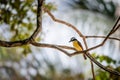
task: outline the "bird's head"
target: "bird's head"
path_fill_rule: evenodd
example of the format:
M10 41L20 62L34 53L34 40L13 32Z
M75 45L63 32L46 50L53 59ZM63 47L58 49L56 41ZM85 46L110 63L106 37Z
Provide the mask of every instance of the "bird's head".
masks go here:
M69 42L75 41L78 40L74 37L72 37Z

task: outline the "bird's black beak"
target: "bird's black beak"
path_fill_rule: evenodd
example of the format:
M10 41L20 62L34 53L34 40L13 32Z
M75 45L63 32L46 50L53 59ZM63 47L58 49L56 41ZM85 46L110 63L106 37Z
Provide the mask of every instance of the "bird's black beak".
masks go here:
M69 42L71 42L77 39L74 38L76 37L72 37Z

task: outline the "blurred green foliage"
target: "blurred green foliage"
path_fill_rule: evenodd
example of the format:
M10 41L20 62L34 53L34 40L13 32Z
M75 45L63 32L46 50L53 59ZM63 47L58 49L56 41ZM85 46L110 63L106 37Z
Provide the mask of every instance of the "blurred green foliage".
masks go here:
M31 35L34 31L36 27L36 20L37 6L37 2L34 1L36 0L0 0L0 24L3 24L4 23L9 25L10 29L10 30L11 31L7 30L12 33L12 35L10 39L10 41L23 40L31 36ZM31 52L30 46L28 45L22 47L24 50L21 52L25 55L26 55ZM44 6L48 8L50 10L56 10L56 7L51 3L47 3L49 4L44 4ZM1 54L1 59L3 55L5 55L2 51L0 54ZM40 41L40 38L37 38L37 41ZM4 37L3 35L2 37Z
M13 41L18 40L22 40L30 36L32 31L35 29L35 12L36 14L35 9L37 9L33 7L36 7L34 0L24 0L26 1L22 0L24 1L20 0L1 0L0 3L0 16L1 18L0 23L5 23L9 25L10 25L10 30L14 32L14 36L10 39ZM34 17L31 17L32 16Z
M97 80L119 80L120 78L120 77L109 73L109 72L104 71L100 69L96 70L98 71L94 71L96 72L96 77L95 75L96 79ZM101 62L105 61L105 62L109 65L105 67L107 68L114 69L115 70L119 72L120 72L120 67L115 68L111 67L113 66L109 64L113 63L115 65L116 64L116 60L113 59L107 56L103 55L97 55L96 53L92 53L92 55L93 57Z
M34 7L36 7L36 4L34 0L24 0L26 1L22 0L0 0L0 18L1 16L0 23L2 24L4 23L9 25L10 29L9 33L10 31L13 35L12 37L11 35L10 41L22 40L27 38L32 34L36 27L36 9L38 9ZM25 49L23 50L23 54L26 54L31 52L30 48L29 46L25 46L21 48ZM2 53L0 53L2 55L4 54ZM4 37L3 35L2 37ZM2 58L4 57L0 57Z
M101 13L106 15L112 18L114 18L114 16L117 4L116 4L111 0L106 0L108 1L104 0L70 0L68 3L71 7L76 8L80 8L86 10L84 9L89 10L95 12Z
M49 4L44 4L44 8L45 6L48 10L53 11L57 10L57 9L56 5L53 5L53 3L47 3Z
M102 80L100 79L105 80L112 80L110 78L110 74L108 72L100 70L99 68L96 72L97 72L95 77L96 79L97 80Z
M95 75L96 80L120 80L120 76L117 76L109 73L100 69L99 68L96 72L96 77ZM120 67L116 67L118 68L115 68L116 71L120 72ZM114 69L113 67L109 66L106 67L109 68Z
M107 64L111 64L111 63L115 64L116 62L117 61L113 59L108 56L102 55L97 55L96 53L92 53L92 55L93 57L101 62L105 61Z

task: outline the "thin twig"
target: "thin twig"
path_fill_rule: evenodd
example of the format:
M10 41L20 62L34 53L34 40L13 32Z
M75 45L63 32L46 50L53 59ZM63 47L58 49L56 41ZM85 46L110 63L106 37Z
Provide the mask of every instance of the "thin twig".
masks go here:
M118 23L120 19L120 15L119 17L111 30L106 37L102 42L102 43L99 44L93 47L86 50L87 51L89 51L97 48L103 45L104 45L105 41L106 42L110 35L113 35L111 34L117 30L114 31L114 30L116 26L118 27L120 25L117 26L117 22Z
M46 13L47 11L47 13L51 18L53 20L56 22L61 23L65 25L67 25L67 27L69 27L76 31L79 35L81 37L83 37L83 34L73 25L62 20L58 19L55 18L53 14L52 16L52 14L48 9L44 7L43 9Z
M94 67L93 63L90 59L91 64L91 68L93 77L93 80L95 80L95 78Z
M60 48L60 47L65 48L69 48L64 46L60 46L49 44L45 44L41 43L31 42L31 44L38 47L42 47L53 48L58 50L66 54L66 55L70 57L70 54L66 51Z
M120 19L120 15L116 21L115 25L113 26L114 30L110 33L113 34L120 26L120 22L119 24Z
M75 52L75 48L63 45L59 45L49 44L43 43L39 43L32 41L34 42L29 43L31 44L39 47L43 47L47 46L45 47L50 46L55 46L65 49L70 50L74 50Z
M106 38L106 36L85 36L85 38ZM120 39L114 37L110 37L107 39L110 39L120 41Z
M92 73L93 76L93 80L95 80L95 79L94 66L92 60L90 60ZM82 37L83 41L85 45L86 49L88 49L88 44L87 46L86 38L84 37ZM85 55L90 53L86 52L85 51Z
M103 41L101 45L103 45L107 40L111 34L117 30L114 31L114 30L118 23L120 19L120 15L113 27L109 33ZM118 24L118 26L119 26L119 25Z
M119 27L120 29L120 24L118 24L116 28L112 31L112 35L116 30L118 30Z

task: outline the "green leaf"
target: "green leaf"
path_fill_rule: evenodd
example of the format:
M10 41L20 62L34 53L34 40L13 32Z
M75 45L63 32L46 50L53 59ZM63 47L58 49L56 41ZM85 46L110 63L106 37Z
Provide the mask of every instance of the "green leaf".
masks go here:
M98 69L97 72L96 77L95 75L96 80L110 80L110 74L107 72L100 69Z
M24 51L23 49L23 55L26 56L30 53L32 52L29 45L24 45L23 47Z
M111 63L115 64L116 62L117 61L113 59L108 56L102 55L98 55L95 53L90 54L96 59L100 61L101 62L106 61L109 65Z
M52 11L58 10L57 9L55 5L52 4L54 3L50 3L50 2L46 4L43 5L49 10Z

